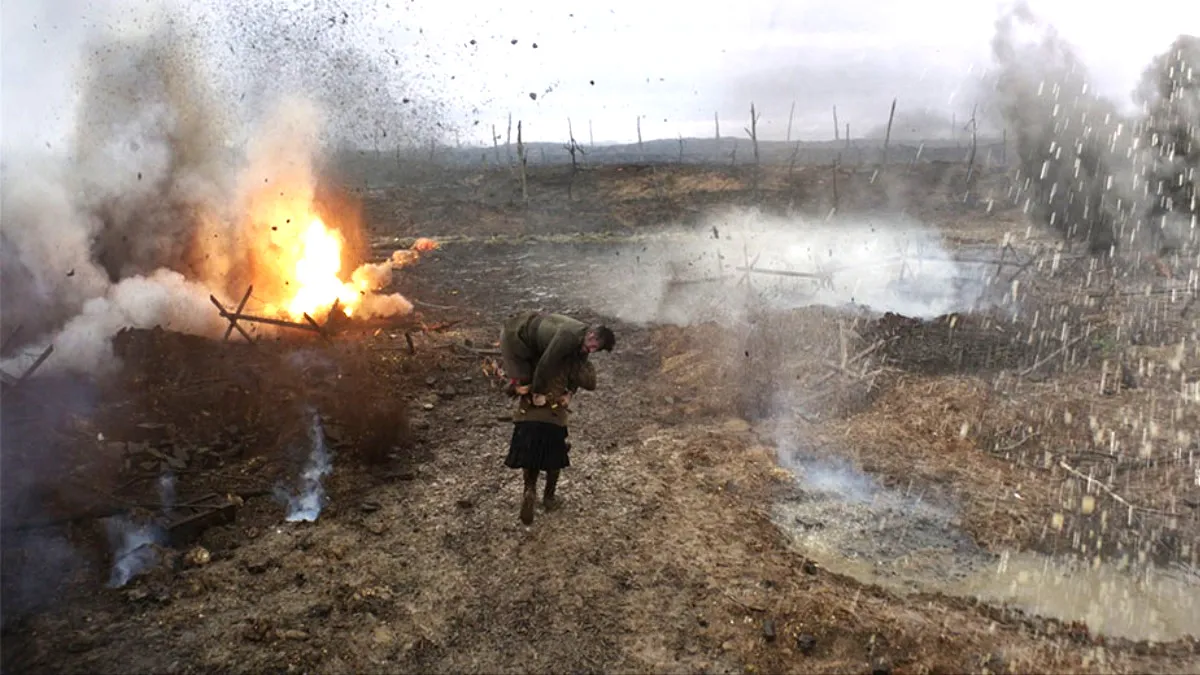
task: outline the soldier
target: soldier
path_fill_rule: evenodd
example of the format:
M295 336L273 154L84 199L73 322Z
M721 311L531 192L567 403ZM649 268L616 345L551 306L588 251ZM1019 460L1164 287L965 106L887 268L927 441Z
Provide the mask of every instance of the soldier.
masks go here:
M615 344L615 336L612 330L602 325L590 325L564 315L535 312L527 312L510 316L504 323L501 332L500 345L504 368L511 388L518 395L532 394L532 403L536 406L546 405L547 384L575 361L586 361L589 354L599 350L611 352Z
M524 487L519 519L527 526L533 523L538 478L541 471L547 472L542 504L548 512L556 506L555 490L560 470L569 466L568 420L570 398L580 388L594 392L596 385L595 369L588 360L578 359L570 362L567 368L561 370L546 385L546 394L555 401L549 405L534 405L532 393L518 395L517 409L513 417L514 427L505 464L508 468L523 469Z

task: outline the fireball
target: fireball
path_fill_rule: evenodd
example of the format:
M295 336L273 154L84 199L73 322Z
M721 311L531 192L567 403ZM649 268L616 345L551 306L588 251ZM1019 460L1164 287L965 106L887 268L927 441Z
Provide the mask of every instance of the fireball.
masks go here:
M301 255L295 264L290 285L296 288L295 294L287 304L286 311L293 319L301 319L306 312L310 317L328 310L337 302L349 317L361 300L361 290L341 281L339 274L341 265L342 245L341 235L336 231L329 229L319 217L314 217L300 236Z

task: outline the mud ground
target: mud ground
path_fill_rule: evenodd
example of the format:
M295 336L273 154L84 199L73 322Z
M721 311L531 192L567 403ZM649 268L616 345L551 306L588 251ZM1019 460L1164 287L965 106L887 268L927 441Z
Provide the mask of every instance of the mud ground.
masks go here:
M945 337L940 361L927 345L942 331L925 321L898 337L894 319L818 310L771 309L762 332L708 324L693 328L625 323L595 289L612 281L617 240L704 206L751 200L744 176L662 169L591 174L571 189L581 205L564 206L557 195L527 207L514 203L509 178L463 176L461 185L414 184L364 195L369 227L380 252L406 236L439 235L444 248L397 274L395 289L418 301L419 317L346 335L352 356L315 343L281 344L226 371L209 368L221 388L183 405L179 386L203 377L193 366L126 370L163 378L148 401L127 381L95 385L108 396L61 423L72 439L104 437L104 450L121 458L111 479L91 481L122 503L153 502L155 478L171 468L179 497L211 491L240 493L237 523L206 530L198 542L212 559L197 565L181 551L122 588L107 588L112 554L94 522L39 529L18 543L6 532L6 557L60 572L8 580L5 593L30 609L4 618L3 669L7 672L1195 672L1200 666L1195 639L1132 641L1011 607L929 589L929 576L968 575L1008 551L1062 552L1103 508L1082 515L1079 500L1089 494L1116 513L1121 506L1057 466L1088 467L1077 457L1118 436L1137 438L1145 428L1107 410L1139 411L1193 368L1189 360L1172 370L1172 341L1120 350L1107 338L1078 343L1035 336L1029 317L1014 324L1028 350L971 348L1001 324L963 317L965 342ZM520 476L501 465L510 427L507 402L486 373L498 323L508 312L542 307L611 322L620 337L616 354L598 356L599 390L576 398L572 460L560 486L563 507L524 527L517 519ZM289 523L270 490L296 472L305 454L287 453L304 418L279 401L325 404L334 455L328 503L316 523ZM1195 540L1188 474L1155 449L1119 489L1145 511L1127 529L1132 552L1163 539L1158 511L1172 511L1177 535L1168 561L1187 562L1179 543ZM1000 241L1020 218L979 196L972 212L948 188L933 200L903 204L963 245ZM764 416L760 388L784 371L821 398ZM822 173L793 193L784 179L764 198L782 212L805 195L818 211L828 199ZM900 198L954 182L939 174L863 201L862 209L898 208ZM1133 364L1138 388L1086 388L1106 362ZM856 354L884 338L888 347L839 366L839 338L849 327L859 340L845 350ZM841 200L873 194L870 175L843 178ZM738 361L751 347L772 353L771 378ZM844 561L855 556L900 572L870 580ZM931 548L934 565L910 574L896 561ZM1092 460L1112 469L1145 459L1135 451ZM220 411L234 378L247 400ZM197 348L206 363L239 347ZM355 419L361 404L387 400L391 406ZM1189 419L1167 412L1162 429L1186 427ZM532 191L539 196L562 187L556 176ZM881 515L903 524L911 536L897 537ZM61 499L65 512L97 500ZM274 375L302 361L294 381ZM890 491L882 502L864 476ZM823 529L840 535L806 539Z

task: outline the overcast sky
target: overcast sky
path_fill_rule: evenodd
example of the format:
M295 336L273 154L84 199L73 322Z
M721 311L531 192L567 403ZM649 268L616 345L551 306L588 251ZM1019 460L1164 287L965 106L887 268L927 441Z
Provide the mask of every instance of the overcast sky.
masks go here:
M506 115L525 120L527 139L561 141L570 117L580 142L588 141L589 126L596 142L635 140L639 115L645 139L711 134L714 110L721 114L723 135L741 135L753 100L762 114L761 136L783 138L792 101L797 101L793 137L820 139L832 137L831 106L856 135L885 122L891 99L897 96L899 112L926 108L939 116L963 118L975 100L969 82L990 64L990 44L999 3L953 0L744 0L716 5L662 0L510 0L502 3L437 0L365 0L361 2L308 0L303 11L348 20L359 48L395 54L410 74L419 73L422 90L449 103L452 121L467 129L462 141L488 141L492 123L503 133ZM76 73L84 37L98 28L136 31L152 3L148 0L2 0L1 72L3 147L63 145L70 128ZM1142 0L1137 9L1071 0L1030 0L1029 6L1074 45L1092 71L1096 87L1125 102L1142 68L1180 33L1200 33L1200 16L1191 0ZM212 36L214 59L226 53L221 21L214 18L199 31ZM1179 23L1187 16L1195 17L1192 26Z

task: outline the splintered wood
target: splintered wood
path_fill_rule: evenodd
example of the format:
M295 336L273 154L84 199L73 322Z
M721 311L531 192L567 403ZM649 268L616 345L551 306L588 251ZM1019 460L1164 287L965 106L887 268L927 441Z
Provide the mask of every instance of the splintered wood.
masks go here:
M224 339L228 340L233 330L237 330L245 339L249 343L254 344L255 340L239 323L239 321L297 329L316 333L327 342L331 340L331 325L340 309L340 300L335 300L331 308L325 324L320 324L307 313L303 314L304 323L272 318L253 316L242 312L253 290L253 286L249 286L234 312L229 312L222 303L210 294L210 301L218 310L222 318L226 319L230 324L224 335Z

